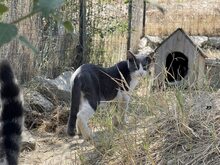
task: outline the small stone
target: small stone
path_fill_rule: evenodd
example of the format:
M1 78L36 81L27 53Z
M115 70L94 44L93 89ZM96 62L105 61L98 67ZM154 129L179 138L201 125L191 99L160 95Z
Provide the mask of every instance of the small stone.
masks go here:
M30 133L29 131L25 130L22 132L22 138L21 147L21 151L28 150L28 151L32 151L36 149L36 141Z

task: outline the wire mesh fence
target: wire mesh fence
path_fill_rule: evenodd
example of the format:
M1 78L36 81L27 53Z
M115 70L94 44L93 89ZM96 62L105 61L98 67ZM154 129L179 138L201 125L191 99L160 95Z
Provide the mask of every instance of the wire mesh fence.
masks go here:
M1 58L5 58L9 59L13 66L18 78L21 82L25 82L29 80L37 75L44 74L49 77L52 77L57 75L61 69L64 69L64 66L70 66L72 57L74 53L75 48L78 41L77 32L78 34L78 1L68 1L59 12L58 14L62 15L64 21L66 19L70 20L75 28L73 34L68 34L62 26L60 26L51 16L47 19L40 15L39 14L26 19L19 23L17 26L19 30L19 36L25 36L29 41L38 51L37 55L32 51L26 47L16 39L8 44L3 46L0 53ZM3 21L8 23L12 22L16 20L22 16L27 15L31 11L32 7L32 1L26 0L13 0L6 3L9 8L9 12L4 16Z
M110 0L109 1L101 0L91 1L93 0L86 1L86 12L82 16L86 18L86 43L89 50L87 55L88 59L84 61L80 61L79 56L77 56L77 46L79 46L80 31L80 5L81 1L77 0L67 0L65 4L57 13L62 15L62 20L68 20L72 22L74 29L74 33L69 33L51 17L46 19L41 15L37 15L27 19L18 24L19 31L19 35L25 36L39 52L35 54L30 50L21 44L20 45L16 39L9 44L1 47L0 58L8 58L14 66L17 76L23 83L37 75L42 74L48 77L55 77L62 71L72 66L76 67L79 65L76 61L85 62L91 61L98 63L105 63L102 65L107 65L107 61L111 63L122 58L125 54L126 47L127 25L127 4L123 2L123 0L118 1ZM10 10L6 16L2 20L9 23L28 13L31 9L32 5L32 1L26 0L13 0L6 3Z
M99 0L95 1L89 0L86 7L87 9L87 30L89 34L90 39L89 43L90 61L97 63L103 63L103 65L108 65L113 63L116 61L120 60L125 57L127 32L128 18L127 4L122 0L116 0L118 1L112 0Z

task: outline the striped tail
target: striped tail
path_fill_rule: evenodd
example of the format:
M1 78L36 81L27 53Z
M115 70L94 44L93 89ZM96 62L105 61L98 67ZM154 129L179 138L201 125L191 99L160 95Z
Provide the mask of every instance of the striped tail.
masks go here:
M2 146L4 154L4 158L8 165L17 165L18 163L18 159L20 151L21 137L22 130L23 126L23 100L19 87L17 83L10 65L6 60L3 60L0 64L0 84L1 88L0 90L0 94L2 105L2 112L1 116L2 128L1 134L2 138Z

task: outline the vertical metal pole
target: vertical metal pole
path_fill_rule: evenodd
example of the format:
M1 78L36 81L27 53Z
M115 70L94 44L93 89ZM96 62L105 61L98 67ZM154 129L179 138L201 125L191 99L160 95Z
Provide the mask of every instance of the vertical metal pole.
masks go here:
M127 50L129 50L131 46L131 34L132 28L131 30L132 26L132 0L129 0L128 15L128 31L127 46Z
M143 5L143 26L142 29L143 27L142 32L142 37L146 36L145 35L146 19L146 0L143 1L144 5L143 3L144 7Z
M87 40L86 33L86 0L79 0L80 9L79 14L79 45L77 47L77 57L75 63L76 61L77 65L81 65L86 59L86 38Z

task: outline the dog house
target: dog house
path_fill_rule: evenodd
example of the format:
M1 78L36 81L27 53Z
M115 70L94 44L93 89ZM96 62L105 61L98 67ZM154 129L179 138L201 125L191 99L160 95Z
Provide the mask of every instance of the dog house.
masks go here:
M171 84L178 84L182 82L186 82L192 84L196 83L196 84L200 85L204 82L205 62L205 58L208 58L202 51L190 38L181 28L179 28L169 36L156 48L155 53L155 61L154 74L156 82L155 86L156 85Z

